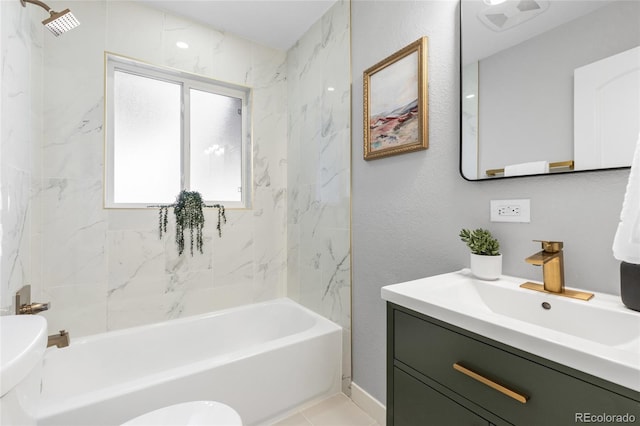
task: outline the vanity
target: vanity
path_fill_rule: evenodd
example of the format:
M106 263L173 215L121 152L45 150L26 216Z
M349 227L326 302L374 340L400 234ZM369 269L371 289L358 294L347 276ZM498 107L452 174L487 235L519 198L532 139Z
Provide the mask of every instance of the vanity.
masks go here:
M383 287L382 296L387 302L387 426L430 425L558 425L586 423L600 424L633 423L640 420L640 313L626 309L616 296L598 293L589 301L576 300L519 287L527 279L505 276L495 281L479 281L466 269L455 272Z

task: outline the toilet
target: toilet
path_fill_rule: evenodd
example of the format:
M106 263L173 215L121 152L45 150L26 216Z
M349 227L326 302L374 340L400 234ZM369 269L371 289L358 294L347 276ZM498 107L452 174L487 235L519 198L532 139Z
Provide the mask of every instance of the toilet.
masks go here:
M241 418L238 413L230 407L219 402L211 401L193 401L173 405L166 407L144 414L122 424L121 426L172 426L176 425L193 426L199 425L204 426L242 426Z
M0 425L13 425L32 426L36 425L36 416L38 407L43 358L47 343L47 324L45 318L29 315L5 315L0 317Z
M44 354L47 343L47 324L45 318L31 315L0 315L0 424L12 425L35 426L40 390L41 372ZM149 412L126 422L122 426L242 426L241 418L236 411L223 403L212 401L192 401L172 405Z

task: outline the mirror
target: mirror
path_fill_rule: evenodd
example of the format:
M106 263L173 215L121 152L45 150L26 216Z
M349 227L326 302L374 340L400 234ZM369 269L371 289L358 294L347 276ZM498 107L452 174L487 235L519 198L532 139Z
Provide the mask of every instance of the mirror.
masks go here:
M640 128L640 2L624 0L509 0L496 4L497 0L461 0L461 143L460 172L466 180L478 180L517 176L630 167Z

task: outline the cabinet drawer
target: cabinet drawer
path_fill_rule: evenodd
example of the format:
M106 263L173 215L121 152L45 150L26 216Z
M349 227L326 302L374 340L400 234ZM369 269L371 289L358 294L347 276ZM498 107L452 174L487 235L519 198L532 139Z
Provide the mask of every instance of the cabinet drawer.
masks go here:
M509 422L520 425L541 425L553 419L560 424L574 424L580 413L594 413L616 415L632 414L640 419L640 408L638 402L622 396L467 336L400 311L394 310L394 358Z
M448 398L398 368L394 368L393 376L394 386L394 411L393 426L422 426L427 425L450 426L489 426L489 422Z

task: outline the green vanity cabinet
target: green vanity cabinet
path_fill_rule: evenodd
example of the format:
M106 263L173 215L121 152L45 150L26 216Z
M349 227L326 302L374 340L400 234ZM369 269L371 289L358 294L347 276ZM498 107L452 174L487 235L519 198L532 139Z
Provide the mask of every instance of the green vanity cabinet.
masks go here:
M640 424L640 393L520 350L388 302L387 325L387 426L468 425L532 425L617 424Z
M394 368L393 375L393 381L395 388L395 397L393 425L398 426L427 425L458 425L489 426L488 421L443 395L399 368Z

